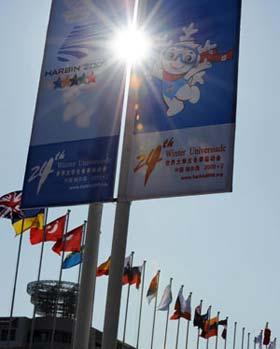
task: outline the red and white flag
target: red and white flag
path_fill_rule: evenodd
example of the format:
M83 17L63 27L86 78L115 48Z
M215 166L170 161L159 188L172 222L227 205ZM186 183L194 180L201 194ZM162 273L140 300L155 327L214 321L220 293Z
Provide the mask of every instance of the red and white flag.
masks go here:
M174 312L170 319L173 320L177 320L182 317L186 319L187 320L191 320L191 293L189 296L186 300L184 299L183 294L183 286L182 286L179 291L175 305L174 310Z
M30 241L32 245L40 243L44 241L57 241L62 238L65 228L66 219L66 215L63 216L49 223L43 228L31 228L30 233ZM44 236L45 234L45 238L44 240Z
M67 252L71 252L80 251L81 247L81 243L83 231L83 224L67 233L65 236L58 240L57 241L52 248L52 249L55 253L59 254L63 251Z

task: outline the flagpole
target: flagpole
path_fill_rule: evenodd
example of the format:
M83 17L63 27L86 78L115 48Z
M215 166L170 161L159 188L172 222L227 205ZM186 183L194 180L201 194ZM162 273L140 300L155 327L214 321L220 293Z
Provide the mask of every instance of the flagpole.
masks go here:
M168 306L166 320L165 333L164 340L164 344L163 349L166 349L167 337L168 325L169 321L170 305L170 303ZM170 278L170 289L171 289L173 278Z
M219 327L218 323L219 321L220 312L218 310L217 315L217 333L215 343L215 349L219 348L218 347L218 341Z
M77 287L76 304L75 313L73 321L72 330L71 342L72 346L71 346L73 349L74 341L74 336L77 318L77 314L78 308L77 303L78 305L78 300L80 289L81 270L83 261L83 247L85 243L85 235L87 223L86 219L84 222L81 244L80 246L81 262L79 265L77 281L78 286Z
M227 340L228 334L228 330L226 327L226 336L224 344L224 349L228 348L227 347ZM228 317L226 317L227 325L228 327Z
M77 309L77 317L75 323L73 349L88 349L89 343L90 330L92 322L94 303L97 264L100 238L101 231L100 231L103 207L103 203L91 203L89 206L87 223L85 235L85 242L82 254L81 277L78 296Z
M13 291L12 296L12 300L10 309L10 313L8 329L8 348L10 345L11 327L12 323L12 319L13 315L15 298L17 283L19 267L20 260L21 254L22 243L23 235L24 223L24 219L23 217L22 221L20 237L19 241L17 258L15 275L14 280Z
M122 279L125 256L129 220L130 202L117 202L113 238L111 254L111 263L109 273L109 277L107 289L107 296L102 343L102 349L110 349L115 348L116 344L119 319L120 306L122 286ZM79 349L78 345L75 349ZM86 349L85 347L80 349Z
M180 317L178 320L177 329L176 340L175 349L178 349L179 333L180 325ZM184 285L181 285L181 289L179 289L183 292ZM181 305L180 306L181 308Z
M67 233L69 220L70 210L67 210L66 218L66 222L62 240L62 245L63 249L62 252L60 269L59 273L58 288L55 305L54 309L54 313L53 326L51 336L51 343L50 348L53 349L54 344L54 340L56 327L57 309L59 297L61 280L62 278L62 269L63 261L65 253L64 249L66 234Z
M198 325L197 340L197 349L199 349L199 345L200 335L199 331L200 332L199 326ZM200 308L202 314L202 308L203 300L200 300Z
M244 349L244 339L245 331L245 327L243 327L242 330L242 338L241 345L241 349Z
M158 295L158 288L156 293L154 307L153 322L152 327L151 344L151 349L153 349L154 333L155 328L156 314L157 301ZM159 269L157 273L158 275L158 284L159 286L160 271Z
M128 284L127 297L125 313L124 327L123 332L123 341L122 339L123 344L125 343L126 329L127 322L128 310L129 300L130 294L130 290L131 286L130 283ZM132 269L133 265L134 251L131 252L131 257L130 262L131 260L131 266L130 266ZM128 273L128 280L129 278L130 277Z
M250 332L248 332L247 345L247 349L250 349Z
M78 276L77 280L78 282L78 288L80 289L81 274L83 259L83 255L84 251L83 250L85 243L86 230L87 226L87 222L85 219L84 223L82 235L82 239L80 247L81 261L80 265L79 263ZM77 315L77 307L78 295L77 293L76 310L76 312L75 319Z
M48 208L45 208L44 210L44 214L43 239L42 243L41 248L39 263L37 278L37 287L40 280L41 274L43 257L45 240L46 238L46 228L48 213ZM32 318L30 335L29 342L29 349L31 349L32 348L34 332L36 319L36 304L35 302L33 309L33 313Z
M210 320L211 316L211 312L212 306L210 305L208 309L208 313L209 317L208 315L208 320ZM209 345L209 338L207 338L206 345L206 349L208 349Z
M136 349L138 349L139 345L140 333L141 320L142 308L143 302L144 286L145 274L146 260L143 261L142 276L142 285L141 290L140 305L139 314L138 327L137 336Z
M185 349L188 349L188 343L189 333L190 321L189 319L187 324L186 339L186 344ZM190 292L190 296L189 294L190 298L191 301L192 293L193 292Z
M236 336L237 322L235 322L234 325L234 332L233 345L233 349L235 349L236 343Z
M119 182L118 195L115 219L113 237L111 256L111 266L109 274L109 280L107 290L107 295L102 344L102 349L113 349L116 345L118 326L119 321L120 303L122 284L122 275L124 262L128 231L129 218L131 202L126 199L126 191L129 169L129 163L131 152L131 137L134 127L134 116L128 115L127 111L129 90L130 80L132 67L130 64L127 68L124 96L122 119L125 120L125 127L123 141L123 146L121 160ZM139 4L139 0L136 0L134 5L132 25L137 25ZM80 348L84 349L88 348Z

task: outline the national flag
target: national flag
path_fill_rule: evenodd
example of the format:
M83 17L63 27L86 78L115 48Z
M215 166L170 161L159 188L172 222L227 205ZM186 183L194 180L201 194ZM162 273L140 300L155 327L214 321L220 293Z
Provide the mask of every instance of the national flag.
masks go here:
M263 335L263 331L261 330L259 335L258 336L254 338L254 342L255 344L259 344L259 349L263 348L262 347L262 341Z
M220 325L224 327L222 332L221 337L225 340L227 336L227 328L228 320L227 318L223 320L219 320L218 325Z
M43 227L44 221L44 209L28 209L26 210L22 210L20 215L17 214L13 214L12 220L12 224L15 231L16 235L19 235L25 231L37 227Z
M135 284L137 289L139 288L141 281L142 266L134 266L129 270L128 277L128 284L131 285Z
M263 345L268 345L270 343L271 331L267 326L264 330Z
M186 319L187 320L191 320L191 293L189 296L186 300L184 299L183 294L183 287L181 287L178 294L175 305L174 310L175 310L173 314L170 318L172 320L177 320L182 317Z
M3 195L0 199L0 218L3 218L12 219L14 215L17 216L23 216L22 210L21 209L21 205L22 191L16 191Z
M56 253L60 255L61 251L69 252L80 251L81 247L81 238L82 240L83 229L84 225L82 225L78 227L65 234L66 235L59 239L57 241L52 248L52 250Z
M97 267L96 276L98 277L104 275L109 275L109 271L111 263L111 257L108 258L108 259Z
M206 339L211 338L209 337L217 336L218 330L218 321L219 321L217 316L206 321L205 320L203 329L200 335L202 337Z
M197 327L203 330L204 326L204 322L209 319L210 315L210 306L208 309L206 313L201 315L201 307L199 304L195 309L194 319L193 324L193 326Z
M84 248L81 248L81 251L73 252L69 253L65 258L62 265L62 269L68 269L80 264L81 262L82 264L82 249Z
M146 295L148 303L149 304L151 303L152 299L154 299L156 296L158 291L159 277L158 271L154 277L153 277L151 281Z
M32 245L40 243L44 241L57 241L61 239L62 239L65 228L66 220L67 215L64 215L51 222L44 226L40 225L36 227L32 227L30 231L30 241ZM44 240L44 236L45 234L45 238Z
M172 297L171 284L167 285L165 289L160 302L158 306L157 310L162 311L166 311L168 310L170 305L172 301Z
M125 258L124 267L123 275L122 280L122 284L124 285L129 284L129 278L130 272L132 268L132 254L131 254Z

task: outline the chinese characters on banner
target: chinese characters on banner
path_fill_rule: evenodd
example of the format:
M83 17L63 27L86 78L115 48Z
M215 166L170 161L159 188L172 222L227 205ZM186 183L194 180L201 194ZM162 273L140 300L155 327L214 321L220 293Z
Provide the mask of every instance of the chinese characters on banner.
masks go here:
M164 0L160 2L148 1L146 9L149 19L147 29L152 36L152 52L144 66L135 68L132 73L127 120L133 119L133 127L127 127L128 136L126 145L130 155L125 159L127 168L127 179L120 191L119 195L122 199L131 200L172 196L227 192L232 191L233 160L236 106L240 16L241 0L217 0L209 1L199 0L179 1ZM145 26L145 14L143 22Z
M120 0L84 1L71 1L53 0L48 30L32 133L24 182L22 207L55 206L112 200L118 147L125 75L125 65L114 61L107 43L112 39L112 33L116 27L126 24L128 12L126 1Z

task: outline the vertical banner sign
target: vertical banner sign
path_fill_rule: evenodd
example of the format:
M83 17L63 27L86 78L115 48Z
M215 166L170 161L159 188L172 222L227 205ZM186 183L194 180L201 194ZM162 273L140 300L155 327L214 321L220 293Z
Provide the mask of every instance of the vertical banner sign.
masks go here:
M53 0L47 36L32 133L24 182L23 197L23 207L54 206L108 201L112 200L114 184L125 76L125 66L116 63L113 59L108 44L116 27L127 24L127 9L124 0L103 1L84 0L77 1L63 0Z
M127 124L134 123L130 131L127 127L126 145L129 155L124 161L127 172L127 181L120 192L120 197L127 200L225 192L232 191L233 158L235 125L240 18L241 0L190 0L186 1L176 0L149 1L145 7L145 12L141 23L151 36L152 42L150 55L145 64L134 69L131 80Z

